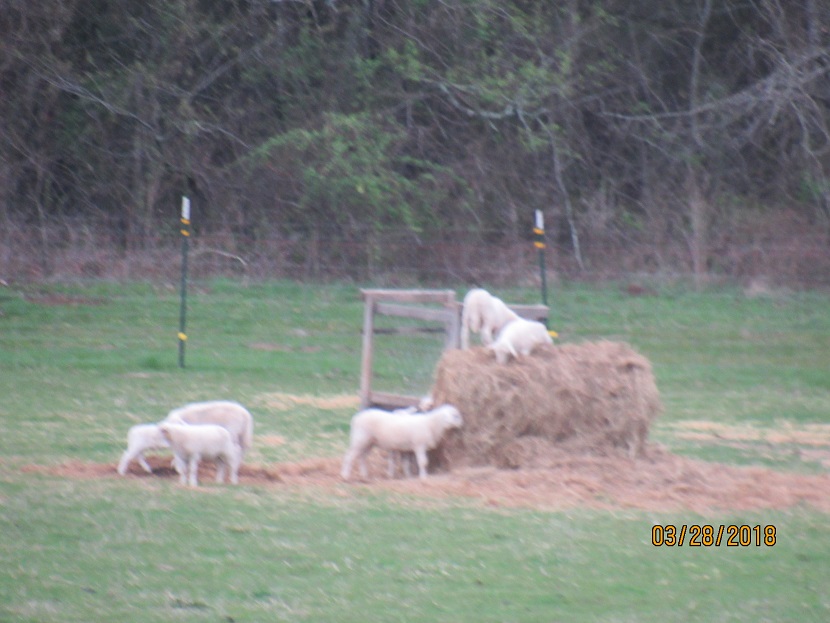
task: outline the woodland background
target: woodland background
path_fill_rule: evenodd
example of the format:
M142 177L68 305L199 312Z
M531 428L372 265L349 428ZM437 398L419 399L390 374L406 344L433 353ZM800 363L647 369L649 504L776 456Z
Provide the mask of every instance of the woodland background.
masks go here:
M681 274L698 281L763 279L807 287L830 287L830 3L826 0L306 0L0 0L0 280L29 280L66 277L167 278L176 272L181 195L192 198L194 270L271 277L372 279L391 283L530 280L536 255L531 242L534 209L545 213L551 269L574 278L612 278L634 274Z

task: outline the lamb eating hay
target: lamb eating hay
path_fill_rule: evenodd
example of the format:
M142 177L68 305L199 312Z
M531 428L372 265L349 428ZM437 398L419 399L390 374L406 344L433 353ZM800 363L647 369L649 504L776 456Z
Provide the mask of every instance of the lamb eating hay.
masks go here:
M462 350L469 348L469 331L480 333L482 343L486 346L492 343L494 335L510 322L519 318L502 300L483 289L476 288L471 290L466 294L463 303L461 341Z
M494 351L498 363L505 364L511 356L517 359L519 355L528 355L538 346L552 343L552 339L545 325L539 322L520 318L510 322L503 328L495 342L487 347Z
M344 480L349 479L353 462L358 459L363 480L368 479L368 471L366 465L366 456L375 445L387 451L404 452L414 452L418 463L419 476L422 480L426 478L427 451L435 448L448 430L461 427L463 423L460 413L454 406L445 404L422 415L404 415L373 408L359 412L351 419L350 446L344 458L341 475Z
M232 401L217 400L204 402L191 403L171 411L163 422L179 424L214 424L219 425L227 429L241 449L243 454L252 446L254 423L250 412L240 404Z
M180 473L180 484L189 484L194 487L198 486L198 466L202 458L212 459L217 463L216 482L224 482L226 465L230 467L230 482L237 485L242 451L226 428L213 424L190 425L186 424L175 424L167 422L160 425L159 429L172 448L175 455L176 468Z
M158 424L139 424L131 427L127 437L128 445L119 462L117 470L119 475L125 475L130 462L133 460L137 460L143 469L148 473L152 473L152 469L144 458L143 453L148 450L168 447L169 445L159 429Z

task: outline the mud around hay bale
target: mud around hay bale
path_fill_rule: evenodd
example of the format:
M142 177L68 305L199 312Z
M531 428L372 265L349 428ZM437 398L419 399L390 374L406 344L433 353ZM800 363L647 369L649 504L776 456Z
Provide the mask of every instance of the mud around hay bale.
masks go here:
M604 454L610 451L622 451L633 457L642 453L651 423L660 413L662 408L650 362L625 343L602 341L594 343L539 347L533 354L503 365L496 364L492 352L484 348L446 351L437 365L432 393L436 404L449 403L456 405L462 413L465 423L460 433L449 436L430 461L445 467L471 465L493 465L501 467L537 466L545 463L545 454L556 448Z

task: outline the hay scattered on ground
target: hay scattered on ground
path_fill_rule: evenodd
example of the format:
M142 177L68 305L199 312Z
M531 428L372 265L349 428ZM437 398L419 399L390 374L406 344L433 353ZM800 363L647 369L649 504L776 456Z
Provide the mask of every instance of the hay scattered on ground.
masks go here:
M786 473L763 467L740 467L677 456L654 444L648 444L639 458L629 459L617 453L600 456L558 449L547 457L548 466L508 470L490 466L460 468L452 472L431 475L424 483L416 479L387 479L385 454L375 451L369 458L369 482L344 483L339 476L341 457L311 458L300 462L265 465L244 465L240 471L240 486L259 486L318 496L323 500L364 495L368 492L393 492L426 504L436 500L464 500L487 507L528 508L551 511L574 508L584 508L706 513L790 508L801 504L830 514L830 474ZM61 477L86 479L106 478L119 479L115 463L102 464L74 461L57 466L25 466L22 471L53 474ZM132 464L125 480L148 485L161 480L175 480L179 477L170 466L170 456L158 455L147 458L156 473L147 475L138 465ZM233 492L234 486L213 484L213 465L205 463L200 466L200 491L207 493Z
M487 465L512 468L544 466L553 449L565 447L578 451L602 455L612 451L622 451L632 459L643 452L651 423L663 411L650 362L625 343L602 341L584 344L540 347L530 355L500 366L486 348L445 352L437 366L432 393L437 404L450 403L458 407L466 420L463 430L447 438L434 460L448 467Z
M780 427L772 428L748 424L727 424L719 422L687 420L675 423L671 426L678 438L697 441L712 441L720 443L741 442L766 442L774 444L794 444L816 446L830 446L830 424L818 423L808 423L797 426L784 422Z
M256 401L271 409L280 410L290 410L299 405L312 407L324 410L355 409L360 405L359 397L355 394L345 394L325 396L301 395L277 392L263 394L257 397Z

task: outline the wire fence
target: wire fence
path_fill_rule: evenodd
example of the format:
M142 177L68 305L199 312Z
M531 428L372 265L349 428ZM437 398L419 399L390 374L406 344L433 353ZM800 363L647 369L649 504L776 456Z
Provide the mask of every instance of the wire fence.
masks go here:
M190 270L194 280L223 276L250 280L291 279L307 281L347 280L390 287L454 284L537 285L539 277L538 255L529 232L528 238L506 237L501 232L445 230L419 234L408 230L393 230L380 233L341 235L296 235L193 232L190 250ZM88 279L138 280L176 282L181 266L181 244L174 234L146 242L139 248L128 248L108 230L67 225L33 229L11 225L0 239L0 278L6 282L53 281ZM756 280L799 288L830 288L830 234L826 231L802 231L778 237L729 231L709 241L704 279L745 285ZM579 259L568 239L549 240L544 255L549 279L630 280L665 277L680 279L693 277L691 246L683 237L662 241L649 238L647 234L607 233L582 235Z

